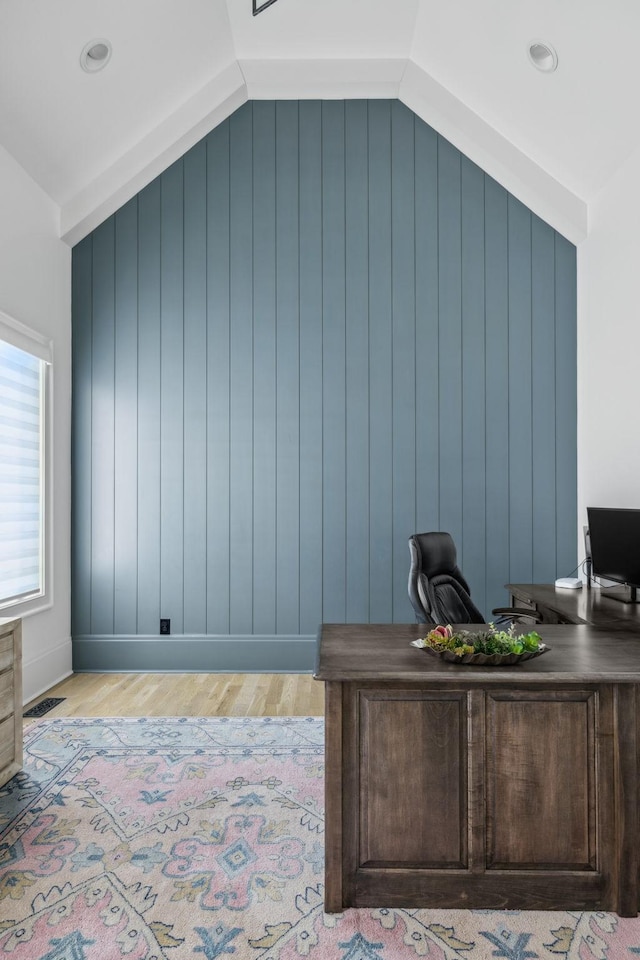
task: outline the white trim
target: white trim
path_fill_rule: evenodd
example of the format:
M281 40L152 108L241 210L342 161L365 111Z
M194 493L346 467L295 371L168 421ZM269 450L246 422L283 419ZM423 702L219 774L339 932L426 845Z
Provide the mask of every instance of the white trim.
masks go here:
M72 639L68 637L46 653L29 661L23 661L23 706L35 699L68 677L73 674L72 663Z
M41 589L38 593L23 600L13 599L0 604L0 615L7 614L18 617L26 617L53 608L53 452L52 448L53 434L53 378L54 374L53 359L53 341L0 310L0 339L36 357L44 362L41 408L42 467L41 526L42 541L41 550L42 571L41 576Z
M153 130L140 138L121 158L62 204L60 212L60 236L70 245L77 243L249 99L342 99L375 98L400 100L553 227L577 244L587 236L587 204L583 199L564 186L410 59L375 59L343 59L291 60L244 59L232 62Z
M399 96L400 83L407 65L406 59L353 59L274 60L239 60L239 65L245 78L249 99L356 99L360 98L395 99Z
M53 608L53 600L50 596L46 595L46 582L45 584L45 591L30 599L26 600L15 600L0 606L0 616L10 615L23 619L30 616L36 615Z
M76 244L165 170L203 137L228 117L247 100L246 86L239 65L235 62L227 67L159 125L143 137L114 164L61 205L60 222L61 238L71 246Z
M586 238L588 225L588 205L539 166L433 78L410 60L400 86L400 99L419 116L539 216L576 245Z
M52 366L45 369L45 394L44 403L45 407L43 473L44 486L42 504L42 560L43 564L41 590L35 595L23 600L17 599L0 604L0 616L11 616L26 618L52 609L54 605L53 548L53 457L51 448L53 431L53 411Z
M0 310L0 339L50 364L52 360L52 340Z

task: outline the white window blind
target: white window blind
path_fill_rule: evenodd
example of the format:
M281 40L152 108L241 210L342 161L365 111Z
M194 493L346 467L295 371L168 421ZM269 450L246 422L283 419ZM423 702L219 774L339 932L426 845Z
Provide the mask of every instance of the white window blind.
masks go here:
M43 592L43 407L45 364L43 360L0 339L0 606L39 595Z

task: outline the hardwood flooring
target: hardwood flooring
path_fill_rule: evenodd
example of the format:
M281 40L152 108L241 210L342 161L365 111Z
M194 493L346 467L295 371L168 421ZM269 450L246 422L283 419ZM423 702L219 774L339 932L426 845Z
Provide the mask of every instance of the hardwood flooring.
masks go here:
M65 697L64 701L46 714L46 718L67 717L248 716L322 716L324 712L324 684L315 680L308 674L210 674L200 673L178 674L105 674L82 673L72 675L31 702L27 707L33 706L46 697Z

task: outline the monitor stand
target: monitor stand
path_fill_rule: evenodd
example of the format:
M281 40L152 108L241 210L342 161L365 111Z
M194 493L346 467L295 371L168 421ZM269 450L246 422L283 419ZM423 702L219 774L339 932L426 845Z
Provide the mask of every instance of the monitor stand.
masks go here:
M601 588L601 596L610 598L627 604L636 603L640 603L640 598L638 595L638 587L630 585L623 585L625 586Z

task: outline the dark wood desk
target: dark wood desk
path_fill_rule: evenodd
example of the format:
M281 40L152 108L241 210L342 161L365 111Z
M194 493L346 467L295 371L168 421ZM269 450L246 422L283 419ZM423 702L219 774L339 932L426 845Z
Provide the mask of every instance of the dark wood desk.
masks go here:
M521 607L531 607L540 615L544 623L587 623L596 625L614 624L637 630L640 635L640 604L628 604L603 595L599 588L572 590L557 588L552 584L506 584L511 597L511 605Z
M640 643L625 628L545 625L537 628L552 649L542 657L511 667L464 667L447 663L409 645L410 640L424 633L424 625L322 625L315 678L326 683L326 837L325 910L335 913L348 906L613 910L626 917L638 914L640 852L638 767L640 679Z

